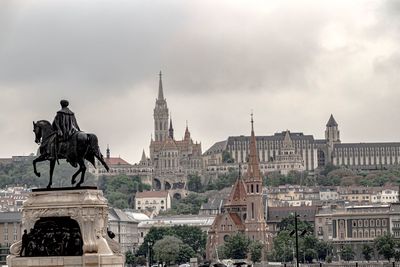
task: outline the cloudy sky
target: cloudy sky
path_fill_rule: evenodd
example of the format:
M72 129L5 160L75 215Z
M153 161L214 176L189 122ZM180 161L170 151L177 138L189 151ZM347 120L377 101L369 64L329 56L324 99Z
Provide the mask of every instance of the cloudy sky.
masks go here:
M164 92L172 115L177 139L183 136L186 119L194 140L201 141L204 152L216 141L224 140L231 135L250 134L249 113L254 110L256 135L269 135L281 130L301 131L322 139L328 118L332 112L340 126L342 142L400 141L400 2L395 0L387 1L330 1L204 0L193 1L145 0L126 1L38 0L33 1L1 0L0 5L0 157L28 154L37 150L32 131L32 121L43 119L52 121L62 98L68 99L82 129L97 134L103 151L109 143L112 155L121 157L133 163L140 159L142 148L147 152L153 128L153 110L158 87L158 71L163 70Z

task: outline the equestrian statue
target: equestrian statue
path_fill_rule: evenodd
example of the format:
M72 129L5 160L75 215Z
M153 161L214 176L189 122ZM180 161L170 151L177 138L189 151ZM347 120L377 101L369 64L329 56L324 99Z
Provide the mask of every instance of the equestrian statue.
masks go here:
M98 140L95 134L86 133L80 130L74 114L68 107L69 103L67 100L60 100L61 110L58 111L52 124L44 119L33 123L33 131L35 135L35 142L40 145L39 152L39 156L33 160L34 173L40 178L40 174L36 168L36 163L41 162L46 160L50 161L50 178L47 188L51 188L52 182L52 178L55 164L60 159L64 159L74 167L79 167L78 171L73 174L71 181L72 185L76 183L76 177L81 174L80 180L76 185L77 188L83 183L86 170L85 160L88 160L94 167L96 157L108 172L109 169L100 151L98 144Z

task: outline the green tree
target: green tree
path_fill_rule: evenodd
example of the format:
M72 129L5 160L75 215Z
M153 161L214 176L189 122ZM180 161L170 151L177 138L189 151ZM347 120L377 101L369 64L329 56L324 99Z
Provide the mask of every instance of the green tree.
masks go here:
M367 244L364 244L362 249L362 253L364 257L365 260L368 261L371 259L371 253L373 253L373 248Z
M252 241L250 244L249 249L251 261L254 263L256 262L260 262L262 255L263 244L261 242L257 241Z
M224 150L222 153L222 159L223 163L234 163L234 159L233 158L229 152L230 151Z
M162 239L157 241L156 242L153 247L154 255L155 259L160 262L164 262L168 265L173 264L177 261L180 249L180 246L183 245L183 241L173 236L166 236Z
M193 193L189 193L187 197L182 199L176 200L178 199L173 199L171 209L166 211L160 212L160 215L166 215L187 214L198 214L202 204L207 202L208 198L205 196L201 194L195 193L191 192Z
M353 260L354 258L354 252L351 246L352 245L345 245L342 249L340 253L341 253L341 256L343 260L348 261Z
M147 255L148 251L148 243L150 242L154 244L159 240L160 240L167 236L173 236L178 238L184 242L182 243L188 244L196 253L203 254L205 250L206 242L207 237L205 232L202 231L199 227L183 225L184 226L162 227L151 227L142 244L139 248L137 254L140 255Z
M390 260L394 255L395 251L394 247L395 248L396 243L394 239L391 235L387 234L376 238L375 237L374 244L377 249L379 254L383 256L385 259Z
M306 262L310 263L315 259L318 257L317 251L315 249L311 248L306 248L305 246L304 258L306 261Z
M196 254L192 247L187 244L181 244L179 248L179 252L176 260L178 264L186 263L190 261L190 258L193 258Z
M198 175L188 175L188 180L187 184L188 188L189 191L193 191L199 193L204 192L204 188L201 181L201 177Z
M241 233L236 234L228 237L227 241L225 243L225 253L228 258L237 259L244 259L247 257L247 253L249 248L250 240L245 235Z
M133 207L134 200L134 193L139 192L150 190L151 186L141 182L141 178L138 176L129 176L122 174L115 176L110 177L104 176L100 176L98 184L99 188L103 191L111 206L123 209L126 208Z
M127 251L125 255L125 263L129 265L127 266L131 266L135 264L136 262L136 258L134 254L130 251Z

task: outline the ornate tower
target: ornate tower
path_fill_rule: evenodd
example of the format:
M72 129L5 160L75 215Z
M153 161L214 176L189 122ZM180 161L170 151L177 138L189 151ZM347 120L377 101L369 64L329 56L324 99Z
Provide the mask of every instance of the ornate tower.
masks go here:
M253 121L253 115L251 115L251 128L250 149L248 166L246 175L245 176L245 180L247 196L246 203L247 201L247 214L245 222L245 231L247 236L252 240L258 240L264 243L266 238L266 224L264 215L264 211L262 183L262 176L259 167L259 162L257 150L256 145L256 140L254 132Z
M154 110L154 117L155 141L164 141L167 139L168 135L168 113L169 115L166 99L164 98L162 82L162 74L160 70L159 77L159 84L158 97L156 100L156 102Z
M334 118L332 114L331 115L326 125L325 136L325 138L327 142L327 157L325 160L328 162L332 162L332 156L333 148L334 144L342 142L340 140L340 133L338 129L338 125Z
M332 114L331 115L326 125L325 138L329 143L334 143L339 142L340 144L340 133L338 129L338 125L334 118Z

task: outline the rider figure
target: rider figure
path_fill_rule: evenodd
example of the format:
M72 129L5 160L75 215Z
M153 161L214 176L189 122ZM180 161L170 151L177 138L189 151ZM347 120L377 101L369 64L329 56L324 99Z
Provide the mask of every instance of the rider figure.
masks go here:
M73 112L68 108L69 102L66 100L61 100L60 102L62 109L58 111L52 124L53 129L57 132L57 138L59 143L58 150L61 154L65 155L68 149L71 148L71 145L69 141L73 134L80 130L79 125L78 127L77 121ZM73 159L67 157L67 161L76 166L76 164ZM75 145L72 143L72 147Z
M77 123L77 121L73 112L68 108L69 102L66 100L61 100L60 102L62 109L58 111L52 125L54 130L57 131L57 134L60 140L67 141L76 131L80 131L80 129Z

